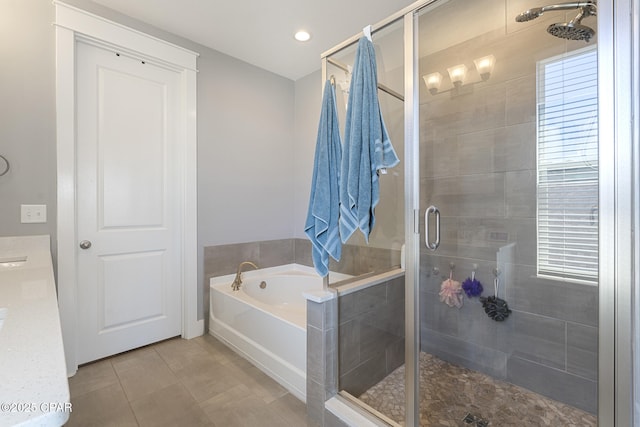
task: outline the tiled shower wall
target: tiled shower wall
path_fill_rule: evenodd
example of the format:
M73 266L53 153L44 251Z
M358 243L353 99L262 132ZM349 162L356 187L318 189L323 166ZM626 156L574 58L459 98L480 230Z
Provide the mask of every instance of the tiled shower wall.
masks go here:
M341 424L330 422L331 415L325 410L325 402L337 393L337 332L337 298L334 297L322 302L307 301L307 355L306 400L308 418L321 426L339 425Z
M488 54L496 56L495 70L489 81L462 88L461 93L422 94L420 110L421 130L421 180L423 211L429 203L438 206L442 215L442 243L437 253L423 249L421 256L421 349L444 359L491 375L591 412L597 409L598 286L550 280L536 275L536 62L586 45L582 42L566 42L547 35L544 23L523 29L509 26L507 33L501 29L423 58L421 75ZM494 294L494 271L499 267L500 297L505 298L513 312L505 322L496 322L488 318L477 299L467 299L461 309L451 308L440 302L438 294L442 282L451 272L454 280L463 281L475 268L478 279L485 285L485 296Z
M357 397L384 378L404 363L404 338L405 296L404 289L405 275L338 297L339 347L339 388Z
M239 264L244 261L252 261L262 268L295 263L309 266L313 266L311 255L311 245L308 239L281 239L204 247L204 279L203 287L204 305L203 310L206 327L208 329L209 311L209 278L236 273ZM358 275L371 272L387 270L391 267L400 265L400 251L363 246L349 245L343 245L341 262L337 263L331 260L330 270L353 275Z
M307 411L309 418L320 425L342 425L330 411L325 410L325 402L340 390L345 390L356 397L383 379L404 362L404 274L363 289L321 302L307 301Z

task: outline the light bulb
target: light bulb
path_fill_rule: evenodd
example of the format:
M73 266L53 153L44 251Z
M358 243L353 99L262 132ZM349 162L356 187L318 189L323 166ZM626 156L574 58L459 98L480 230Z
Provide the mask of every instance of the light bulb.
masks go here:
M495 62L495 55L490 55L483 57L473 60L477 71L483 80L487 80L492 72L494 68Z
M466 65L462 64L457 65L447 69L450 77L451 81L455 87L457 87L463 84L466 77L467 69Z
M294 36L295 39L302 42L307 41L311 38L310 33L306 32L308 31L301 30L301 31L296 32Z
M438 92L441 85L442 80L442 76L439 72L436 72L423 76L423 79L427 88L432 95Z

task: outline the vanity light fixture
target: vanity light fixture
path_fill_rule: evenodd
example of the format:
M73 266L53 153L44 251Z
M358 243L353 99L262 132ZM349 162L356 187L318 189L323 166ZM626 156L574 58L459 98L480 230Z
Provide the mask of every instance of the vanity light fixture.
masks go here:
M460 64L447 68L448 75L452 86L445 90L441 90L443 82L443 75L437 71L423 76L423 79L427 88L432 95L439 93L443 93L451 91L457 91L462 86L466 84L474 84L489 80L494 68L496 60L494 55L491 54L486 56L478 58L474 60L475 70L477 73L477 77L474 77L475 73L470 76L467 66L464 64Z
M296 32L294 36L295 39L299 41L304 42L310 40L311 36L310 33L304 30L299 30L301 31Z

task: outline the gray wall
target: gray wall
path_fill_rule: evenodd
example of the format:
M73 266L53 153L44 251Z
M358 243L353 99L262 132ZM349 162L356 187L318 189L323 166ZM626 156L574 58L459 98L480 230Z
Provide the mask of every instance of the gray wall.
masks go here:
M293 178L294 156L294 83L289 80L213 51L200 49L201 55L198 61L199 72L198 87L199 110L198 145L199 215L198 233L201 246L293 237L295 225L293 219L294 182Z
M56 163L54 62L55 58L54 41L54 8L48 0L3 0L0 4L0 139L0 151L11 163L10 172L0 178L0 236L50 234L55 258L56 224ZM47 224L20 224L20 208L21 204L47 204Z
M318 71L296 81L295 86L295 133L294 166L294 224L293 237L306 239L304 228L307 213L314 160L318 125L320 114L322 88L321 73L319 69Z
M203 284L203 253L205 246L290 238L294 233L293 208L294 195L293 160L294 86L293 82L209 49L200 49L198 84L198 230L199 282Z

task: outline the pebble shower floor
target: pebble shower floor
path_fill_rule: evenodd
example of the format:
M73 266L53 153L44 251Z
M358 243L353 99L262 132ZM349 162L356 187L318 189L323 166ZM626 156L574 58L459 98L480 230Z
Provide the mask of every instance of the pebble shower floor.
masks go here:
M511 426L588 427L598 425L594 415L568 405L558 402L509 383L499 381L478 372L451 364L426 353L420 353L420 391L421 395L420 412L420 425L430 427L448 427L469 426L462 419L469 413L488 421L490 426L506 427ZM358 397L361 401L384 414L404 426L404 365Z

